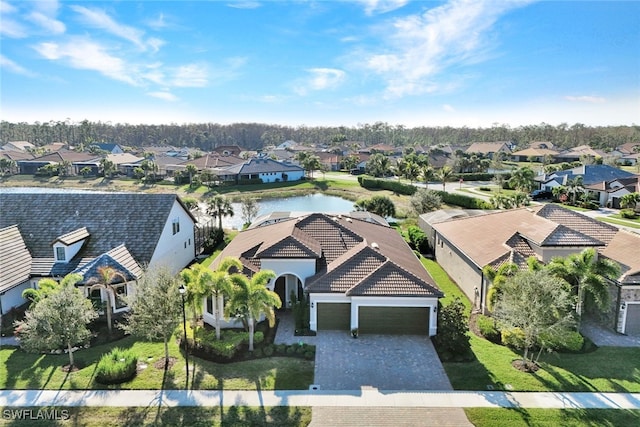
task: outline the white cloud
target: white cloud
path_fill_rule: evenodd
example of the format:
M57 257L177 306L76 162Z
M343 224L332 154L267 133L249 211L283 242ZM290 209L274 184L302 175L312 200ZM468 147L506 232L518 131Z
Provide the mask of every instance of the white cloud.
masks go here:
M133 43L141 50L146 50L150 48L155 51L161 46L163 42L156 38L152 38L145 40L144 35L144 31L138 29L130 26L118 23L105 12L97 9L92 9L82 6L73 5L69 7L80 15L86 24L106 31L111 34Z
M302 82L298 83L295 88L295 92L300 95L306 95L310 90L317 91L337 88L346 78L346 74L343 70L328 68L313 68L306 71L311 75Z
M133 85L138 85L138 83L131 75L133 71L123 60L108 53L105 47L88 39L77 37L73 37L62 43L48 42L37 44L34 48L40 55L47 59L54 61L62 61L74 68L97 71L102 74L110 78Z
M383 30L384 39L388 41L383 52L367 54L364 59L367 68L380 75L386 82L386 97L392 98L438 91L440 84L434 81L451 67L484 61L488 53L493 47L491 43L491 32L497 20L504 14L526 2L501 2L470 0L452 0L446 4L430 9L423 13L393 20L390 27Z
M449 104L444 104L442 107L444 111L449 112L454 112L456 111L454 107Z
M255 9L261 7L261 3L257 1L252 1L238 0L226 4L229 7L241 9Z
M606 101L606 99L601 97L591 96L565 96L564 98L571 102L590 103L594 104L607 102Z
M16 63L10 59L1 54L0 55L0 68L5 69L8 71L30 77L35 77L36 74L25 68Z
M66 31L66 27L64 23L52 17L46 15L40 12L32 12L29 16L30 20L46 30L52 34L61 34Z
M169 92L165 91L156 91L154 92L148 92L147 95L160 99L168 101L173 102L177 101L178 99L176 96Z
M208 74L206 66L199 64L190 64L178 67L172 80L172 85L179 87L205 87L208 83Z
M357 0L364 5L366 15L369 15L386 13L400 8L404 6L408 3L408 0Z

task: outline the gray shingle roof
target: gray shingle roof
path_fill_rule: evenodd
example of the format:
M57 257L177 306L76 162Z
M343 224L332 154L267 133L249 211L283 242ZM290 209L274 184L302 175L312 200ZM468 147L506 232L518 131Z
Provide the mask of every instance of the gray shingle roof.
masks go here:
M23 238L34 259L33 271L39 271L53 265L52 259L54 255L51 243L58 238L84 227L90 235L73 261L78 264L67 266L77 268L81 263L82 258L92 259L124 244L136 261L143 265L150 261L177 196L172 194L116 193L68 192L19 193L0 193L0 227L18 225Z
M0 229L0 292L5 292L29 279L31 270L31 256L28 250L17 226L15 225Z
M124 281L130 281L139 278L143 271L133 258L124 245L122 245L108 252L97 257L73 271L73 273L80 273L83 277L81 284L90 284L100 280L100 268L110 267L114 269L117 274L122 276L114 278L114 283L120 283Z

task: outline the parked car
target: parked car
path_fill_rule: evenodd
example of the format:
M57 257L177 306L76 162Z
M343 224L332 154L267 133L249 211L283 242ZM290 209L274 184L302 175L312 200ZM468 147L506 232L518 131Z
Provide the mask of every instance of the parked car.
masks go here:
M552 191L540 189L539 190L535 190L531 192L529 196L533 200L543 200L550 199L554 196L553 195Z

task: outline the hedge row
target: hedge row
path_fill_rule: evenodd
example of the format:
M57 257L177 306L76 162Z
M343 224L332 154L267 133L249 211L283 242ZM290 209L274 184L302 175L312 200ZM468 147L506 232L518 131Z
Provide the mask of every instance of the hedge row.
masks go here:
M412 195L417 191L417 187L413 185L403 183L399 181L391 180L378 179L370 177L371 176L362 175L358 177L358 181L361 186L368 189L382 189L391 191L397 194Z
M455 193L450 193L442 191L437 191L444 203L450 205L454 205L469 209L493 209L493 206L489 203L483 200L461 194Z

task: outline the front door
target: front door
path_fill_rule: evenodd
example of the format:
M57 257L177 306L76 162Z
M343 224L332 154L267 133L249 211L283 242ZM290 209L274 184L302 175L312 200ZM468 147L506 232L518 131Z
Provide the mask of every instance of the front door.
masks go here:
M274 292L279 296L282 303L281 308L281 309L285 309L287 300L286 297L286 281L285 276L281 276L276 279L276 281L274 287Z

